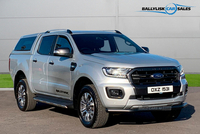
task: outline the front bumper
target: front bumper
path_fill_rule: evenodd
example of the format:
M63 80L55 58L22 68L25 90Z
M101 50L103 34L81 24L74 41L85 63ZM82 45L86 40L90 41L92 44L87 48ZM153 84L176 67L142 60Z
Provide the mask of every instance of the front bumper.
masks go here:
M131 98L131 96L135 96L136 94L134 90L134 88L129 82L127 79L122 79L106 78L104 82L99 81L95 81L97 82L96 85L99 96L104 107L108 109L131 109L131 107L143 106L164 105L177 105L182 103L185 101L187 94L187 83L186 79L181 79L181 86L179 90L181 93L182 91L182 95L179 95L173 98L159 99L147 100L143 100L135 99ZM107 87L115 87L118 89L123 89L124 93L124 97L122 99L110 98L108 96L106 90Z
M121 112L119 113L124 112L135 112L142 111L140 112L145 111L169 111L179 109L181 109L188 106L187 102L186 102L184 103L183 103L175 105L168 104L156 105L149 105L143 106L133 107L130 109L106 109L107 112Z

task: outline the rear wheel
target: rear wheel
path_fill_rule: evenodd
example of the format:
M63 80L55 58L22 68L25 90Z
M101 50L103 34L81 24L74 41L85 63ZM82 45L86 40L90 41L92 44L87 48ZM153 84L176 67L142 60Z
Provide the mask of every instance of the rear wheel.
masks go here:
M177 109L179 110L165 111L156 111L152 112L153 115L157 121L171 121L177 118L179 115L181 111L181 109Z
M16 87L16 93L15 91L17 104L18 106L21 111L27 111L32 110L34 109L36 105L36 101L33 99L34 95L30 90L28 84L27 80L25 79L21 79L18 83Z
M82 123L85 127L94 128L101 127L105 125L108 119L109 115L109 113L107 113L104 107L101 102L96 90L94 86L95 85L89 84L91 85L87 85L82 88L80 94L79 93L78 106L78 114L80 119Z

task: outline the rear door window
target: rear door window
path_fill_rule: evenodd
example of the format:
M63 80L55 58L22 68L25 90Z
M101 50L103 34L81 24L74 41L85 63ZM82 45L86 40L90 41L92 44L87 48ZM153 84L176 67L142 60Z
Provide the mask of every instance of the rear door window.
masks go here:
M14 50L15 51L30 51L34 42L36 38L36 36L34 37L21 38L17 44Z
M54 46L55 42L57 36L55 35L51 35L53 36L46 36L42 38L40 45L38 49L38 53L44 55L51 55L52 51L52 46Z

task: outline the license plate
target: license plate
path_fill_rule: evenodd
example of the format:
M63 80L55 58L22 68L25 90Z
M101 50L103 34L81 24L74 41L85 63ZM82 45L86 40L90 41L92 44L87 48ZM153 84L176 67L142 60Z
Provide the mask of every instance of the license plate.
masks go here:
M139 110L148 111L157 111L161 110L162 112L162 110L167 111L171 110L171 106L157 106L153 107L143 107L139 108Z
M157 87L148 87L148 94L152 94L157 93L161 94L167 92L173 92L173 86L159 86Z

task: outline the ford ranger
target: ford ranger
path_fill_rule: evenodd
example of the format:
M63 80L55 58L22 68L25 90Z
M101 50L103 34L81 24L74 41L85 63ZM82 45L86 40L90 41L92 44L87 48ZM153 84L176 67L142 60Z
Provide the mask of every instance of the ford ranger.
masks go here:
M16 46L9 56L9 69L14 85L14 91L17 104L20 110L25 111L33 110L36 106L38 101L44 103L59 107L77 109L80 120L85 127L94 128L101 127L105 125L108 119L110 113L150 111L157 121L166 121L176 119L183 108L187 106L185 100L187 95L188 87L183 68L177 60L161 56L150 54L148 47L141 47L117 30L113 31L82 31L60 30L51 30L42 33L27 35L21 37Z

